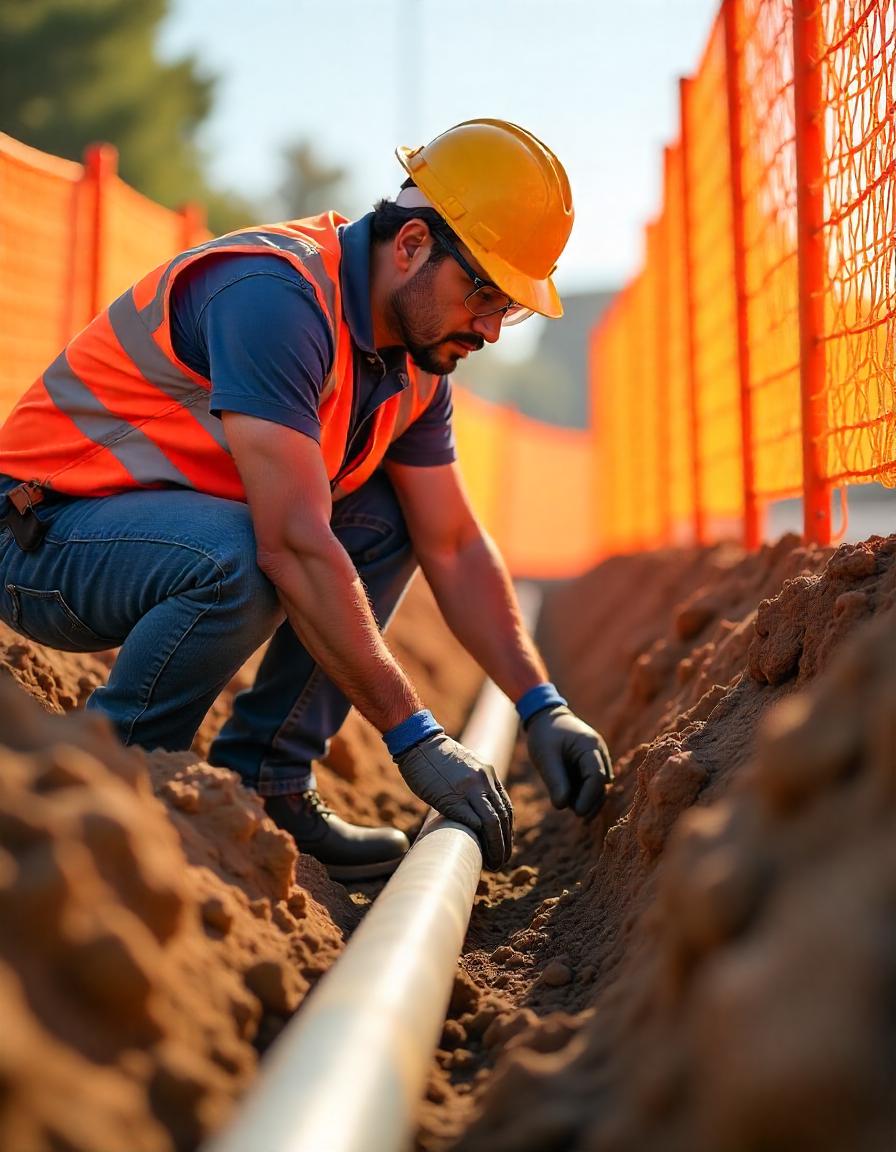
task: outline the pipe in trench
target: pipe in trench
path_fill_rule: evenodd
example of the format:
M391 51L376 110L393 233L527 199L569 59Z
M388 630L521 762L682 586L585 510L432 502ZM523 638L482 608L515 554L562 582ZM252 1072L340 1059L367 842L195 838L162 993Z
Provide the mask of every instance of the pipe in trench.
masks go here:
M352 937L342 956L323 978L266 1056L259 1077L230 1126L207 1146L204 1152L397 1152L409 1145L432 1056L441 1033L482 866L479 844L471 831L430 811L419 837ZM460 741L504 776L515 743L518 719L510 702L489 680L481 692ZM527 627L533 631L540 595L533 585L523 585L517 590Z

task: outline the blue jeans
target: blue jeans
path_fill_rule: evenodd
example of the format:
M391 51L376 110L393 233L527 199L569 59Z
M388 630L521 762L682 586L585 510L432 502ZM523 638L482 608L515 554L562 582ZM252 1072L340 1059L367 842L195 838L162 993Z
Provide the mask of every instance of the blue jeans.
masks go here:
M264 795L279 795L315 786L310 761L322 757L351 706L317 665L287 623L274 587L257 567L254 533L247 505L190 491L161 490L85 499L50 495L36 508L48 531L35 552L21 551L8 528L0 529L0 618L24 636L55 649L86 652L121 647L106 684L96 689L85 706L108 716L124 743L172 750L188 748L212 702L250 655L274 634L253 686L236 697L233 714L213 744L209 760L239 772L244 782ZM384 473L378 472L362 488L334 505L331 526L358 569L378 621L384 628L417 567L396 495ZM4 494L19 482L0 476L0 512L9 506Z

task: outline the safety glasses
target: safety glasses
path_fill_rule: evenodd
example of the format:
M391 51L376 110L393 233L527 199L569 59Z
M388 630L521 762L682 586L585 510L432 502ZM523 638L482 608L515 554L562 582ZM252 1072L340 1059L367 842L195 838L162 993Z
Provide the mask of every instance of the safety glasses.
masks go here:
M466 308L475 316L482 317L503 313L503 325L515 325L533 315L533 311L516 302L495 284L480 277L444 230L434 230L441 244L474 284L474 290L464 300Z

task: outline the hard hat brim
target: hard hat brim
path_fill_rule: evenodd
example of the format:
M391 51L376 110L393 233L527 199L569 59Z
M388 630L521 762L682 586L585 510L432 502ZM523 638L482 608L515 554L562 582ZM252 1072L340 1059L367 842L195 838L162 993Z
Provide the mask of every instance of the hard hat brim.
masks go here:
M491 280L517 303L547 318L560 318L563 314L563 306L557 289L551 277L541 280L536 280L523 274L492 253L457 232L460 237Z
M436 181L431 180L426 169L412 168L408 159L419 150L401 146L395 149L396 157L421 192L476 259L491 280L517 303L543 316L553 319L563 316L563 308L559 294L552 278L535 279L515 268L495 253L484 247L465 231L462 221L452 217L440 203L440 191Z

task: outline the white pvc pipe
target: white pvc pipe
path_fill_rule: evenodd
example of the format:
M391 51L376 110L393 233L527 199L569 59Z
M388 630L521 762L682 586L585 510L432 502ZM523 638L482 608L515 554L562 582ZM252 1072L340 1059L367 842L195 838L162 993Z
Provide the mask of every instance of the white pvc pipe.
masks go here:
M265 1058L258 1079L231 1126L211 1143L206 1152L398 1152L409 1145L432 1056L441 1033L482 864L481 850L472 833L431 810L418 839L351 939L341 958L325 975ZM489 681L481 692L461 741L503 774L516 741L517 717L509 700ZM528 626L533 627L539 596L533 586L523 586L518 593Z

